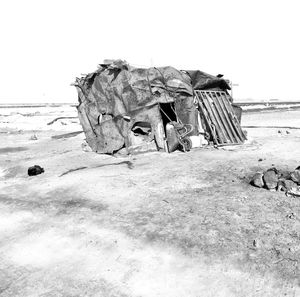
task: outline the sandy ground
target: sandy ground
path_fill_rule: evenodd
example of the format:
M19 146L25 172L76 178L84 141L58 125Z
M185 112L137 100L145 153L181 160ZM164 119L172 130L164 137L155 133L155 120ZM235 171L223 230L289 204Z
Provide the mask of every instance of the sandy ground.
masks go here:
M272 166L291 170L300 165L300 130L290 130L288 135L285 128L279 134L277 129L247 129L249 140L244 146L219 149L195 149L188 153L151 153L126 157L114 157L82 151L83 133L71 138L54 139L50 136L80 129L76 121L68 120L63 125L59 121L50 126L45 124L56 116L47 114L46 120L42 114L31 116L35 126L30 125L30 115L25 120L16 113L13 121L10 115L3 116L0 130L0 296L114 296L172 297L233 296L300 296L300 199L286 196L280 193L255 188L249 185L249 178L257 169L266 169ZM243 119L243 125L271 124L300 126L300 111L276 113L246 114ZM30 178L27 174L27 168L36 164L44 167L45 173ZM37 135L37 140L30 139L33 134Z

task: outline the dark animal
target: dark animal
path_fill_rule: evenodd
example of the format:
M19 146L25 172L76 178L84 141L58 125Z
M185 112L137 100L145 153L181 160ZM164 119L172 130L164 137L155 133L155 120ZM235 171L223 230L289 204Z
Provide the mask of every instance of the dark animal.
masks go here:
M42 167L38 165L35 165L28 168L28 174L29 176L33 176L38 175L44 172L44 168L42 168Z

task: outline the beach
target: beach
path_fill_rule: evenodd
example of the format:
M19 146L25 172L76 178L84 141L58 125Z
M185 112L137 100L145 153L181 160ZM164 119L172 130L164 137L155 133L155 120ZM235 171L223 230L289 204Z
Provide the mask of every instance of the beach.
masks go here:
M279 192L272 192L250 186L249 181L255 172L273 167L284 170L292 170L300 165L300 109L264 110L245 112L242 117L242 125L247 133L248 140L240 146L196 148L187 153L177 151L171 154L156 152L126 156L101 155L91 152L86 145L75 107L68 105L0 108L0 296L137 296L150 297L155 296L174 297L191 296L300 296L300 198L287 196ZM28 176L27 168L39 164L46 172L36 176Z

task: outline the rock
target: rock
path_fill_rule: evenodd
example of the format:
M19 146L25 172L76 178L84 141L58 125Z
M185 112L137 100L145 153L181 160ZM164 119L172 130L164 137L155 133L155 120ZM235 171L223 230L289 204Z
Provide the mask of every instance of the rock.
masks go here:
M290 180L291 179L290 174L290 172L285 170L283 171L284 170L280 171L280 178L278 179Z
M258 173L255 173L250 183L255 186L261 188L264 186L263 175L264 174L260 172L256 172Z
M295 183L291 180L285 180L284 183L284 185L287 191L294 189L297 189L297 184Z
M42 168L42 167L38 165L35 165L28 168L28 174L29 176L33 176L38 175L44 172L44 168Z
M273 167L269 168L267 171L273 171L277 174L279 174L279 170L276 170L278 169L274 167L276 165L272 164Z
M300 169L298 169L300 167L296 167L298 168L292 172L291 171L291 175L290 175L293 182L294 182L300 185Z
M300 185L299 187L295 188L297 189L293 188L285 193L287 194L285 195L289 196L300 197Z
M263 161L263 159L261 158L259 158L258 161L259 162Z
M278 184L278 176L277 174L278 172L276 168L271 168L264 173L263 178L266 188L270 190L272 189L276 189Z
M286 191L286 189L284 183L285 180L284 179L280 179L278 182L277 189L277 191Z
M278 185L277 190L280 191L284 191L286 192L292 190L296 190L297 188L297 184L295 183L291 180L280 179L278 183Z

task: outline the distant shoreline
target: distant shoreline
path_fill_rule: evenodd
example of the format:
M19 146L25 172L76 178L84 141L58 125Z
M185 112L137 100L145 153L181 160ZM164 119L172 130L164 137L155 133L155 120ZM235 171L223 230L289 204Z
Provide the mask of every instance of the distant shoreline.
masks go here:
M234 102L234 104L242 108L244 113L264 112L281 111L285 111L300 110L300 101L277 101L275 102ZM54 108L66 106L76 108L78 104L76 103L27 103L17 104L19 103L1 104L0 102L0 109L19 108L42 108L46 107L50 108Z
M289 111L295 111L300 110L300 104L296 106L280 107L274 107L274 106L262 108L257 108L245 109L245 107L241 106L243 110L243 113L253 113L258 112L256 113L268 112L272 112Z
M0 103L0 108L28 108L45 107L59 107L67 105L68 106L76 107L78 105L74 103L27 103L21 104L19 103L3 104Z
M247 106L258 105L289 105L300 104L300 101L262 101L244 101L246 102L240 101L235 101L234 99L234 104L239 105Z

